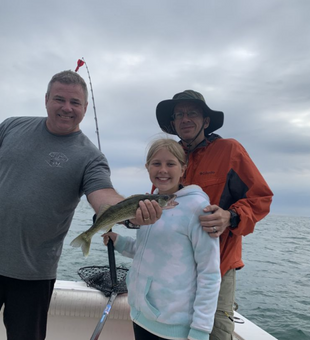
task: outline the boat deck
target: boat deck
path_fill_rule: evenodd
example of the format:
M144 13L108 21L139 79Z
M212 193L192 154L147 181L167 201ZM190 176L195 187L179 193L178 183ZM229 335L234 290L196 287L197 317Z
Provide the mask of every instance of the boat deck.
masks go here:
M47 335L47 340L60 340L64 339L81 340L90 339L93 332L106 306L108 299L99 291L95 289L87 287L84 282L61 281L56 281L49 311ZM117 297L111 310L107 321L103 328L101 335L99 339L120 340L134 340L132 328L132 323L129 314L129 307L127 301L127 294L122 294ZM243 320L244 324L236 324L234 340L277 340L275 338L236 312L235 316ZM5 339L5 329L2 322L0 322L0 339ZM2 320L2 310L0 316Z

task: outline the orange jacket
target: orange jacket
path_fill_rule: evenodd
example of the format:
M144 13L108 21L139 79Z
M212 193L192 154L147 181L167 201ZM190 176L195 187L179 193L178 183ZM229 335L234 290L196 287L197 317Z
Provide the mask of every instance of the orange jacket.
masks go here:
M238 227L234 229L228 227L220 237L221 271L222 277L229 269L242 268L244 265L242 261L242 237L254 231L255 224L269 213L271 203L273 194L266 182L242 145L234 139L224 139L215 134L212 134L193 151L188 154L188 166L182 182L183 185L196 184L200 186L209 196L211 204L217 205L226 210L233 209L238 213L240 220Z

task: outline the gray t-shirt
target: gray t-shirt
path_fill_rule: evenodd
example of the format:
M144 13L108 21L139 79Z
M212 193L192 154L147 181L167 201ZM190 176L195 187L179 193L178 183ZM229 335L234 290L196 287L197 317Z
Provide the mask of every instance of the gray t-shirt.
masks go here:
M86 136L80 131L67 135L61 136L50 133L46 127L46 118L40 117L19 117L6 119L0 126L0 275L27 280L40 280L56 278L56 271L64 240L71 223L74 211L83 193L87 195L94 191L107 188L113 188L110 178L110 171L106 158Z

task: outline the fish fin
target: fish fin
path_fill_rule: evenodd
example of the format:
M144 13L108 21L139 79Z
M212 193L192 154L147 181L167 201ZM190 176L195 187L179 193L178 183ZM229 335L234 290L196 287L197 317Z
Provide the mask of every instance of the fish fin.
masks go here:
M90 239L85 232L81 234L72 241L71 241L70 245L73 247L81 247L84 256L87 257L89 253L91 241L91 237Z
M96 222L100 216L108 209L112 206L110 205L105 205L101 206L97 215L96 216Z

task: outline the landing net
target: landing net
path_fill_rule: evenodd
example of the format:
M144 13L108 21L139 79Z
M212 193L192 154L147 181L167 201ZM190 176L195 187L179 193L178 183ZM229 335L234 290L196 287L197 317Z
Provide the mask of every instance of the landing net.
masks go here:
M115 286L112 285L111 275L109 266L89 266L87 267L83 267L78 270L78 274L82 280L86 282L87 286L97 289L104 293L105 297L110 297L113 291L118 294L127 293L126 277L128 270L127 268L121 267L116 268L116 274L117 278Z

